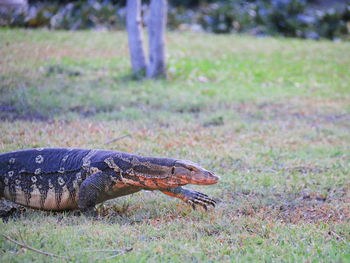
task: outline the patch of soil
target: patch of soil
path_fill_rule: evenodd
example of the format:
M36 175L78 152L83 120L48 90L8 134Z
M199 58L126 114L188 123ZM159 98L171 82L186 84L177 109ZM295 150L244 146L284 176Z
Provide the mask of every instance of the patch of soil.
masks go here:
M71 77L75 76L79 76L83 74L80 71L76 70L74 70L68 69L60 65L52 65L48 67L46 75L48 76L53 75L66 75Z
M0 105L0 121L10 121L10 122L18 120L29 121L51 122L52 118L41 114L32 112L29 110L20 110L17 106L9 105ZM108 107L103 107L99 108L86 106L75 106L67 109L68 111L73 112L79 114L82 118L86 118L91 117L101 112L105 113L113 111L115 109Z
M326 196L317 192L303 191L297 194L275 193L277 194L259 194L251 192L247 193L235 193L232 197L234 202L241 203L235 212L236 216L256 216L260 218L274 221L278 220L282 222L297 224L305 222L314 223L325 222L323 223L336 222L350 222L350 196L346 189L339 189L340 193L338 191L334 191Z
M0 121L13 121L17 120L30 121L39 121L46 122L50 120L48 117L37 113L33 113L29 111L24 112L18 109L18 107L10 105L1 105L0 103Z
M285 103L277 103L272 102L268 103L257 104L253 103L241 103L235 107L235 111L239 113L242 117L248 121L265 121L278 120L282 121L293 120L297 120L304 121L316 127L320 123L330 123L340 125L349 128L350 118L350 114L346 113L338 114L336 110L333 109L332 113L325 113L315 109L315 106L311 107L306 105L302 107L297 105Z

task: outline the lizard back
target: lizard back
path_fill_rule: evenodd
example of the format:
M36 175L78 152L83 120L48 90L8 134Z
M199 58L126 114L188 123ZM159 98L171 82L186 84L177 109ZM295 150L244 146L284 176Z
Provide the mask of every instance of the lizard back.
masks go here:
M91 150L79 149L53 148L45 149L40 148L0 154L0 197L2 195L14 202L24 205L44 209L58 210L75 208L77 201L77 195L80 183L86 178L87 172L82 167L90 165Z

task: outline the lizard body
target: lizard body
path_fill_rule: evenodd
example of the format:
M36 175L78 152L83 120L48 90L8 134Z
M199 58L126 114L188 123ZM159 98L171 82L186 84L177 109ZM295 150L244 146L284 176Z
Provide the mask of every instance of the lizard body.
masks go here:
M202 185L215 184L219 179L216 175L189 161L166 158L145 157L116 151L80 149L54 148L38 148L0 154L0 198L3 197L15 203L38 209L59 211L64 210L79 209L84 212L93 209L95 205L103 201L130 194L143 190L159 190L165 194L179 198L193 206L200 205L206 209L210 205L215 206L215 201L204 194L180 187L187 184L197 184Z

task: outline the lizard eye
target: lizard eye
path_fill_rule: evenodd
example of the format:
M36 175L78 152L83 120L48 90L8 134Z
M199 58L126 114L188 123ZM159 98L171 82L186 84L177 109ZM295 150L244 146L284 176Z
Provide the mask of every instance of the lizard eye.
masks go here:
M189 169L188 167L189 171L191 171L192 173L193 169L191 166Z
M171 174L174 174L175 170L175 167L172 167L171 172Z

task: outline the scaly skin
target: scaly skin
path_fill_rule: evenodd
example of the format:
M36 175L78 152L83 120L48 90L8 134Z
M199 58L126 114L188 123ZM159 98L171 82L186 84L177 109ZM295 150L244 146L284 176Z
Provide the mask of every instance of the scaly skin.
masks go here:
M94 209L95 205L109 199L134 193L143 190L159 190L167 195L178 198L189 204L194 208L199 205L205 209L209 206L215 207L215 201L204 194L180 187L187 184L207 185L214 184L218 181L219 177L190 161L164 158L143 157L126 153L113 151L57 148L47 148L45 149L32 149L0 154L0 196L19 204L38 209L59 211L64 210L79 209L83 212L88 212Z

